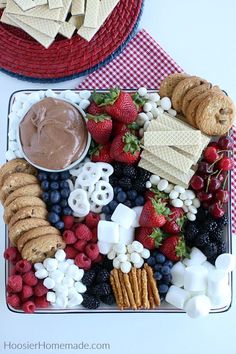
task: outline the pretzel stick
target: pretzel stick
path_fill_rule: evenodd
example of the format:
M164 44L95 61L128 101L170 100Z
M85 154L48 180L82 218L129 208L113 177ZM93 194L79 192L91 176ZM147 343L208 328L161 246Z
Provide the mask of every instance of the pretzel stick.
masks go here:
M145 269L142 269L141 271L142 287L142 299L143 307L146 309L150 308L150 306L148 298L147 280L147 274Z
M128 295L129 299L132 309L137 309L137 308L134 298L131 285L130 283L129 276L128 274L123 273L123 277L125 285Z
M147 273L149 284L150 282L150 287L151 287L155 303L156 306L160 306L160 298L156 283L156 282L153 276L153 271L151 267L146 264L145 263L144 267Z
M110 273L113 275L114 279L114 284L116 289L117 295L118 300L117 303L121 310L122 308L123 310L124 300L123 302L123 297L120 284L119 279L118 273L117 269L112 269L114 270Z
M140 306L141 308L141 303L140 292L138 284L137 273L137 269L134 267L133 266L129 275L132 280L131 281L132 286L135 297L136 306L139 308Z
M125 285L124 280L122 275L123 275L122 271L120 270L118 270L118 274L120 283L121 285L121 289L123 294L124 308L128 308L130 307L130 303L129 299Z

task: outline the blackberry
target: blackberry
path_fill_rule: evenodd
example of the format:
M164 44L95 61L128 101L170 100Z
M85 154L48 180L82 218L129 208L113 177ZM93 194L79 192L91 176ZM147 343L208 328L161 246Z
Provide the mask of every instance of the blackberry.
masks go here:
M113 294L108 294L110 295L101 296L101 300L104 304L108 305L112 305L116 302L115 300L115 296L114 298Z
M146 181L149 180L150 176L151 178L151 173L148 171L140 167L139 168L138 166L137 171L138 178L142 178L141 179Z
M206 220L207 216L207 213L205 209L201 207L198 209L198 211L196 217L197 222L201 222L200 223Z
M197 227L196 223L192 223L194 222L187 221L186 225L185 226L185 231L184 235L185 241L188 246L193 246L194 243L197 236L199 232L199 228Z
M218 227L222 227L223 229L223 227L228 225L228 218L225 214L224 216L218 219L217 221Z
M116 177L120 177L124 175L123 174L124 164L117 162L115 162L113 166L114 170L114 174Z
M99 269L96 279L96 283L103 283L109 281L110 276L110 272L106 269L101 269L100 271Z
M82 280L83 284L88 288L91 286L94 281L96 276L96 272L95 269L91 269L85 272L83 277Z
M106 283L101 283L96 285L91 289L91 293L98 296L108 295L112 293L112 290L110 284Z
M110 271L114 268L113 265L113 261L108 259L109 258L105 257L102 264L102 267L108 270L109 271Z
M144 180L136 179L133 184L132 188L138 192L145 192L146 190L146 180Z
M137 172L135 167L131 165L125 165L123 169L123 175L128 177L132 179L135 179L137 176Z
M207 244L211 242L210 238L208 233L200 233L196 238L194 244L197 247L203 247L207 245Z
M210 236L211 240L214 242L222 242L224 237L223 232L223 230L218 228L218 229L211 233Z
M222 242L217 242L217 255L219 255L223 253L226 253L226 245L225 241L220 241Z
M85 294L83 294L83 299L82 306L89 309L97 309L100 305L100 300L95 297L91 295Z
M211 242L209 243L205 246L204 247L202 250L205 255L209 261L210 258L212 260L217 254L218 249L216 243Z
M123 189L127 191L131 189L132 187L132 182L130 178L128 177L122 177L119 181L119 186Z
M114 187L118 186L119 182L119 178L113 174L109 177L109 183Z
M208 218L203 224L201 227L201 231L204 232L212 232L218 228L218 226L215 220L213 220L210 218Z

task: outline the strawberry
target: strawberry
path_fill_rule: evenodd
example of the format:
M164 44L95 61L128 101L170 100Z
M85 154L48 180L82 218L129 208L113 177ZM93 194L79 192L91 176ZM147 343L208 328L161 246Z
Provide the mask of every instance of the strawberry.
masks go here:
M159 247L162 241L163 235L162 231L161 230L157 228L141 227L136 230L136 232L135 239L141 243L146 248L150 250L152 250Z
M111 156L110 155L110 149L111 145L112 144L108 143L104 145L98 145L91 147L89 152L90 158L92 162L100 162L111 163L113 160Z
M139 222L140 226L151 227L162 227L166 222L167 221L166 216L168 215L169 211L169 210L166 206L160 199L156 200L157 199L152 198L145 203L141 214L140 217Z
M168 217L168 219L166 223L163 228L163 229L166 233L173 234L177 234L181 231L184 224L186 220L186 217L184 216L184 212L182 208L181 208L170 206L169 208L171 212Z
M93 100L87 110L88 113L95 116L97 115L101 115L101 114L105 113L105 111L104 107L99 107L101 106L97 105Z
M169 206L169 208L171 212L169 216L169 219L172 220L176 220L180 218L184 215L184 210L182 208L171 206Z
M131 124L127 125L121 122L115 121L114 119L113 123L112 136L114 136L114 137L123 133L129 132L133 134L134 135L138 136L139 127L138 126L136 122L134 122Z
M186 257L189 255L188 254L185 243L183 238L178 235L174 235L164 239L161 246L159 247L159 251L165 255L168 259L174 262L175 262L179 261L182 257Z
M181 230L180 226L177 224L175 220L167 220L167 221L163 227L163 229L166 233L171 234L178 234Z
M92 97L96 104L101 107L105 106L105 112L113 118L118 121L127 124L133 123L136 119L138 112L136 106L131 97L129 93L120 90L116 88L117 89L111 89L109 93L100 95L93 93Z
M129 133L124 133L126 134L117 135L119 136L115 137L111 145L110 154L113 159L117 161L122 162L129 164L133 164L133 163L137 162L140 156L140 143L139 139L135 136Z
M95 116L93 115L87 114L87 120L88 118L87 124L87 128L90 133L92 137L96 142L100 144L104 144L108 142L111 134L112 128L112 121L110 116L104 115Z
M138 94L138 92L134 92L136 93L131 93L131 97L137 109L138 113L142 112L143 111L143 107L144 105L147 101L148 100Z

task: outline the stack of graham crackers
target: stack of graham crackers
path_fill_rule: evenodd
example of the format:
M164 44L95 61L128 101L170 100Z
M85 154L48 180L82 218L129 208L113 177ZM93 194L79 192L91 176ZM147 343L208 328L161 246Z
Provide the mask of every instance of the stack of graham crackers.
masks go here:
M194 170L194 166L199 159L204 149L210 141L210 137L177 118L174 118L167 114L163 114L160 118L152 121L144 135L143 143L144 147L144 150L141 155L139 166L175 184L181 185L186 188L195 172Z
M0 0L0 8L5 8L1 18L1 22L20 28L27 33L46 48L47 48L54 42L55 38L58 33L69 39L71 38L76 31L83 38L88 41L92 39L119 2L119 0Z

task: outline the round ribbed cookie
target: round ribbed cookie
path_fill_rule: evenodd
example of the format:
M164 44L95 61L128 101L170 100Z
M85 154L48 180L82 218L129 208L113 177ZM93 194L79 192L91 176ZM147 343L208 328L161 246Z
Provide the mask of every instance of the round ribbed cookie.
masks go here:
M174 89L178 83L189 76L185 73L174 73L165 78L161 83L159 91L160 96L163 97L171 97Z
M189 90L183 98L182 109L183 114L186 115L186 111L188 106L193 99L199 95L207 91L209 91L212 86L210 83L206 83L201 85L200 85Z
M34 175L37 175L37 171L36 168L29 164L26 160L22 159L16 159L9 161L2 166L0 170L0 189L3 184L5 179L10 175L14 173L18 173L23 172L21 173L26 173Z
M21 187L16 190L9 195L6 199L4 203L4 207L7 207L12 201L18 197L25 196L32 196L39 197L42 195L42 191L39 185L35 183L36 184L31 184L27 186Z
M172 97L172 104L175 110L180 113L182 110L183 99L186 94L189 90L198 86L204 83L206 83L206 81L200 78L195 76L191 76L179 82L176 86L173 91Z
M3 217L6 224L8 224L15 213L19 211L21 209L28 206L40 206L46 208L46 205L40 198L36 197L29 196L25 197L19 197L12 201L5 209Z
M214 86L214 87L207 91L195 97L189 104L186 110L186 118L188 122L188 123L197 128L196 121L196 112L199 105L204 99L211 95L213 95L217 92L221 92L220 88L218 86Z
M226 134L232 126L235 116L235 107L232 100L227 96L223 94L214 94L213 96L209 96L202 101L199 105L196 112L196 123L199 129L204 133L211 136L218 135L220 136Z
M19 210L11 219L9 224L9 228L11 228L14 224L20 220L32 218L44 219L45 221L48 213L45 207L40 207L28 206L30 207L25 207Z
M13 225L9 230L9 231L8 235L11 242L14 246L16 246L18 238L23 234L28 231L37 227L42 226L48 226L50 225L49 222L43 219L37 218L30 218L26 219L20 220Z
M29 261L33 263L42 262L47 258L49 257L53 257L57 250L60 249L64 249L66 245L61 236L48 234L48 235L41 236L35 239L33 239L27 242L24 246L21 253L23 259L27 259Z
M9 195L16 190L21 187L26 186L30 184L38 184L38 182L37 178L33 175L28 174L24 173L14 173L12 174L6 178L0 192L0 200L4 202Z
M22 235L19 238L17 242L17 247L19 251L20 252L21 252L24 246L28 241L38 238L38 237L50 234L53 235L60 235L60 231L54 227L52 226L42 226L35 228L26 232Z

